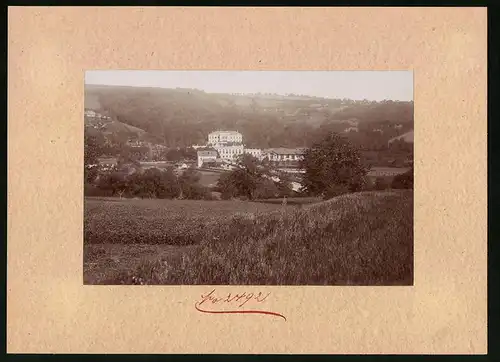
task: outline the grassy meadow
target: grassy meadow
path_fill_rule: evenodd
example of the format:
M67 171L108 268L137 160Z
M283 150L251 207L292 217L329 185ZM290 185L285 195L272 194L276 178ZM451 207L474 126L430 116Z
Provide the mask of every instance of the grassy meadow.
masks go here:
M323 202L313 198L300 200L289 199L285 207L280 200L268 200L256 202L238 201L142 200L126 200L102 198L86 198L84 224L84 284L142 284L165 285L179 284L298 285L413 285L413 190L393 191L367 192L345 195Z

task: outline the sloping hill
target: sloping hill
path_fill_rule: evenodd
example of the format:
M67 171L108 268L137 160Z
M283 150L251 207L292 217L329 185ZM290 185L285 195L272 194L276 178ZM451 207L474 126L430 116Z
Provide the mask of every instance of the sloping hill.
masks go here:
M361 193L343 196L284 215L279 212L261 217L233 220L222 233L212 233L205 244L188 258L189 269L204 271L192 279L183 274L177 282L200 284L273 284L284 285L315 284L324 285L339 284L358 285L413 284L413 200L412 191L400 192Z
M87 85L85 88L84 97L84 107L87 109L91 109L97 111L101 110L101 105L99 101L99 94L96 92L91 92Z
M341 196L328 201L293 209L287 208L266 214L256 214L249 212L204 227L200 245L185 252L173 253L160 260L144 262L137 269L115 277L105 283L129 283L132 277L140 277L148 284L193 284L216 285L224 284L251 285L413 285L413 191L400 191L367 192Z
M128 87L85 85L86 105L99 107L114 119L143 130L149 134L158 137L167 145L173 147L183 147L205 142L207 134L215 129L236 129L244 134L245 140L249 147L289 147L308 146L315 140L318 127L336 120L358 119L360 123L368 124L363 143L371 141L373 130L380 128L379 122L404 124L413 122L413 102L362 102L291 96L270 97L263 95L249 95L214 94L192 89L175 89ZM382 144L386 144L389 139L406 131L406 128L394 133L385 133L379 137ZM360 137L351 133L348 137ZM310 106L321 104L320 108Z

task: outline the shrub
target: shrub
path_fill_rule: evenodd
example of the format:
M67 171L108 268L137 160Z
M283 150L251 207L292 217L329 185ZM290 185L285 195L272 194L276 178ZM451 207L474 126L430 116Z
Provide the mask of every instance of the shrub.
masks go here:
M229 192L226 191L221 193L221 199L224 200L228 200L232 199L233 195Z
M113 193L111 190L102 189L94 185L90 184L85 184L84 187L84 196L105 197L111 197Z
M395 176L392 182L391 188L395 189L413 189L414 175L414 171L412 167L410 170L402 174Z
M373 188L376 190L385 190L389 188L390 188L390 182L384 177L377 177L374 184Z
M264 199L273 198L277 197L280 193L280 192L275 182L269 179L261 179L257 184L257 186L254 192L254 198L259 199Z

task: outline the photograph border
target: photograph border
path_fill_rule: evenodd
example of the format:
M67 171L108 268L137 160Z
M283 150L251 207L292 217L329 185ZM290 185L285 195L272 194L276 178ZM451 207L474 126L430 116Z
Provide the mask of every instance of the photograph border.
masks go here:
M28 194L33 197L32 201L37 202L48 200L47 195L58 187L70 185L71 177L67 177L51 185L48 181L48 173L56 169L54 166L66 166L76 175L79 171L71 164L76 160L60 154L60 151L70 146L79 145L78 135L71 134L75 128L74 124L58 124L59 128L45 125L45 128L36 128L36 135L28 133L21 135L21 128L27 126L28 119L33 120L32 127L39 127L42 125L40 117L50 115L48 106L51 106L50 102L56 100L61 97L72 100L70 110L72 114L70 119L75 123L77 119L81 119L78 114L78 108L82 101L77 99L81 96L81 91L76 87L72 86L67 91L63 92L57 82L66 82L69 84L82 74L79 73L75 79L75 70L84 64L81 58L72 58L67 49L63 48L60 42L69 36L63 32L73 28L81 15L77 15L78 9L52 8L50 14L46 8L37 8L36 12L37 16L25 17L29 14L34 15L33 8L23 8L22 12L19 8L13 10L12 7L9 11L9 43L10 49L8 61L9 65L9 82L8 84L9 100L8 116L9 120L18 119L17 123L8 122L8 135L9 139L8 148L8 196L9 200L8 209L9 216L8 231L10 233L7 248L7 255L9 262L7 266L9 277L7 281L7 285L9 292L7 296L7 330L9 337L7 345L8 352L14 353L22 350L30 353L34 353L42 351L53 352L61 352L78 349L82 350L82 347L87 352L103 351L103 346L100 341L92 341L94 348L86 348L75 339L71 340L66 340L67 334L71 332L70 328L76 328L69 321L74 312L81 312L86 308L82 303L88 303L92 296L95 296L106 289L89 288L86 296L82 295L71 281L71 277L66 277L66 271L71 270L76 273L80 267L74 267L71 263L81 257L79 254L77 259L70 255L67 260L56 259L56 256L62 256L48 247L43 249L34 243L41 239L46 241L47 245L57 245L63 239L75 234L59 228L54 222L49 219L41 218L41 213L36 207L34 208L21 197L22 190L25 198ZM457 343L461 339L455 334L456 328L464 328L464 324L460 324L462 321L457 315L455 319L450 317L449 322L454 322L459 324L448 328L445 335L437 336L438 341L434 341L435 345L427 346L425 350L420 349L420 353L446 353L452 350L457 352L466 351L469 353L477 352L482 353L486 352L486 345L485 334L482 335L481 346L476 348ZM48 165L41 174L34 176L28 173L24 169L20 167L23 161L27 168L37 165L38 159L40 155L53 157L58 156L57 162ZM415 352L415 346L423 347L422 342L416 345L409 340L397 346L392 345L392 349L388 349L388 346L374 346L382 353L395 354L403 352L399 348L405 349L407 353ZM22 317L23 312L32 318L37 317L39 326L47 326L50 319L52 324L57 323L58 328L54 328L46 336L34 334L33 324L29 323L29 319ZM156 67L160 64L158 56L151 58L139 55L133 49L129 49L132 55L138 55L138 62L142 61L144 65L151 67ZM136 353L139 351L128 344L129 339L115 339L115 343L123 343L110 348L115 352L123 351L128 346L128 353ZM32 220L36 220L38 228L34 229L33 226L26 225L24 231L20 227L21 216L28 210L32 212ZM32 149L38 149L39 154L35 159L19 155L19 148L31 144ZM49 204L44 211L45 215L52 215L65 210L65 205L59 201L52 205ZM114 66L121 62L122 66L127 65L127 60L113 58L113 50L103 50L109 64L112 59L110 66ZM360 353L360 345L364 345L368 341L361 339L357 339L357 351L344 344L342 353L353 354ZM462 55L477 50L481 57L486 54L474 48L474 43L468 43L463 43L454 44L459 47L464 46ZM60 261L56 268L52 265L45 268L40 268L40 258L53 258ZM435 298L442 302L447 300L445 293L450 291L440 291L438 284L435 288L427 291L433 293ZM22 269L20 264L23 262L17 260L18 255L30 255L32 263L29 268ZM248 66L255 66L261 69L270 66L269 57L264 59L264 64L260 65L256 63L251 63L257 59L255 56L250 59L246 59ZM481 86L486 85L484 79L484 83L480 84L481 89L475 89L479 92L471 96L482 104L486 95ZM274 329L274 334L283 336L284 348L291 341L289 333ZM426 15L419 13L421 24L429 21L430 14L436 14L440 11L433 9L432 11L426 10ZM27 186L27 184L38 178L44 187L37 188L33 193ZM433 304L431 299L419 300L430 308L447 307L450 312L449 306ZM270 23L270 19L265 16L259 16L257 21L248 14L247 18L253 19L258 22L261 26ZM486 291L486 281L475 279L476 287L482 291ZM463 17L455 8L454 13L459 19L462 16L463 23L461 24L462 28L470 17L470 9L467 9L469 16ZM41 143L39 137L46 137L53 134L54 138L48 140L56 142L50 144L57 145L53 147L48 143ZM76 192L81 189L81 184L72 185L65 191L69 194ZM84 45L83 49L90 49L83 43L84 37L72 31L70 35L81 41L80 45ZM256 327L260 323L250 323L248 327L247 333L257 333ZM110 21L107 35L111 40L113 34L117 34L115 29ZM55 294L61 290L61 285L65 285L66 298L61 302L60 295ZM447 22L447 26L458 25L450 17L449 13L444 17ZM35 300L28 297L35 297L39 301L43 298L49 297L48 301L41 307ZM148 296L144 292L139 292L135 288L134 295L135 298L144 298ZM143 21L146 15L142 14L136 18L143 28L148 26ZM178 54L177 60L179 64L190 57L185 54ZM476 179L471 186L471 190L479 190L478 185L482 181ZM484 156L482 148L475 148L477 159ZM400 48L398 50L399 62L405 63L408 59L403 57ZM119 300L113 305L115 312L115 316L120 313ZM211 345L209 350L203 351L209 353L214 350L220 350L220 345ZM437 87L444 84L437 75L433 80ZM29 105L20 99L21 93L26 98L30 98L33 100ZM40 91L47 92L47 99L42 100L35 95L40 95ZM101 34L93 34L94 37L98 37L100 42L106 45L106 41ZM214 58L209 56L205 58L209 68L214 62ZM481 312L479 318L481 319L486 311L482 304L477 308ZM475 136L479 142L484 141L483 135L478 131ZM454 59L459 55L456 53L445 53L450 59ZM152 304L148 304L141 306L153 310L158 307ZM469 306L467 299L460 306L462 311ZM440 16L434 18L435 24L439 21L443 22L443 12ZM457 110L449 107L448 111L455 116L458 116ZM167 38L168 46L174 46L178 43ZM226 49L222 43L214 43L215 47L221 49ZM357 43L358 49L365 49L366 43ZM23 68L31 67L33 73L22 72ZM244 335L238 332L231 339L232 341ZM60 236L60 240L50 240L57 232ZM309 50L312 49L309 44L304 42L300 44ZM417 92L414 100L417 110L419 101ZM352 292L339 289L340 296ZM61 110L63 106L49 107L54 111ZM197 20L207 21L206 14L200 18L195 16ZM392 17L390 23L394 26L397 22L396 17ZM186 32L186 40L192 39L192 33ZM377 24L371 12L370 17L375 21L369 24L374 27ZM45 17L51 21L44 22L41 26L40 19ZM346 58L336 58L339 64L346 61ZM151 42L140 45L147 47L155 46ZM378 34L381 35L387 34L382 30L377 27ZM398 33L391 36L398 36L405 33L401 28ZM59 341L59 349L55 350L54 341ZM384 10L387 17L393 11L394 16L394 10ZM482 205L480 205L479 214L474 215L478 217L482 216ZM125 21L122 25L129 28L132 24ZM42 70L43 67L46 72L38 74L33 70ZM320 33L318 25L317 27L309 31ZM137 303L128 306L131 310L139 305ZM95 38L86 38L86 44L93 40L95 43ZM99 16L103 17L106 11L99 10ZM16 83L11 79L23 79L23 82ZM425 179L420 179L417 176L417 183L428 181ZM481 171L485 171L482 166L481 159L478 163ZM80 165L81 156L78 155L76 164ZM163 343L161 338L158 340L154 340L153 344L158 343ZM34 34L32 26L40 26ZM38 108L39 114L28 112ZM473 275L479 275L483 273L475 271L471 271ZM218 327L227 332L224 325L219 324ZM139 29L136 34L139 36L145 32ZM37 62L30 56L37 53ZM418 147L423 149L430 144L426 143ZM486 201L483 197L485 195L478 195L479 200ZM26 26L22 28L20 20L24 20ZM327 14L323 11L323 19L328 19ZM471 176L464 175L468 181L472 180ZM92 23L92 18L85 18L91 25ZM252 43L259 40L258 36L253 38ZM133 296L125 294L121 297L131 298ZM393 329L395 320L390 320L391 326ZM304 17L307 12L303 10L300 16ZM381 47L385 44L382 37L380 41ZM458 37L455 40L459 43L463 38ZM269 333L265 332L263 337L270 337ZM486 75L479 68L480 76ZM415 84L416 89L421 89L421 85ZM484 333L487 330L483 329L487 326L483 326L480 330ZM414 14L418 14L418 9L412 10ZM309 292L315 293L314 289L308 288ZM81 52L79 56L82 57L88 56ZM293 66L300 67L299 63L295 62ZM417 75L417 79L422 76L422 71ZM418 152L416 148L415 158L418 159ZM181 312L178 317L187 317ZM59 318L56 322L53 317L59 315ZM446 41L446 30L442 35ZM241 349L249 351L243 344ZM347 14L345 9L340 11L345 15ZM233 61L231 67L238 67ZM437 44L445 47L445 42ZM22 253L23 250L29 250L29 253ZM133 334L142 330L139 327ZM479 253L483 256L481 245ZM38 267L37 275L33 269ZM383 322L377 321L379 325L383 326ZM349 29L353 32L360 31L355 29ZM481 106L477 111L482 114ZM463 264L454 264L455 268ZM31 333L31 339L25 338ZM59 25L54 27L54 20ZM64 247L63 251L67 252L68 248ZM321 67L325 64L318 64L317 67ZM450 82L457 81L456 79L450 79ZM243 63L241 61L239 67L243 67ZM393 308L400 307L400 305L394 305ZM200 56L208 55L201 52ZM483 259L477 259L473 258L476 262ZM100 333L107 332L104 328ZM197 12L191 12L192 17ZM427 29L423 34L429 34ZM265 54L258 52L257 56ZM431 129L427 127L425 131L430 131ZM417 138L422 135L417 132ZM158 296L157 292L149 295L154 295ZM159 325L153 323L153 326L158 327ZM97 29L90 30L90 34ZM483 270L481 266L478 266L479 270ZM418 281L420 282L425 281L425 278ZM319 310L318 313L324 313L324 311ZM93 314L86 314L87 318ZM368 351L361 349L361 353ZM471 72L475 71L472 65ZM174 348L173 352L177 351L174 344ZM435 175L430 175L427 177L435 177ZM371 29L366 24L365 28ZM282 295L286 300L287 295ZM175 323L170 325L175 328ZM52 339L47 339L47 336L52 337ZM280 355L280 350L275 352ZM349 11L357 11L359 10L353 9ZM454 65L447 69L453 69ZM445 138L444 143L449 142ZM46 226L40 229L40 225ZM442 275L445 278L450 275ZM50 299L50 293L54 293ZM422 338L415 335L414 338ZM486 15L484 11L482 18ZM15 305L16 302L23 303ZM354 336L348 336L345 338L350 338ZM299 18L294 20L302 21ZM34 42L35 38L39 43ZM61 137L63 134L68 137ZM453 51L449 47L448 51ZM471 111L470 106L467 111ZM441 127L441 131L446 130ZM457 141L461 141L457 136ZM444 206L454 206L448 204ZM260 351L265 353L265 349ZM341 352L335 350L331 352ZM440 331L436 328L435 332ZM345 23L345 17L342 21ZM361 67L364 61L361 61ZM474 143L472 146L478 146ZM82 149L77 146L76 149ZM213 342L205 340L208 343ZM110 351L109 345L107 351ZM455 226L460 227L457 223ZM85 28L81 28L85 32ZM430 41L427 37L426 41ZM33 145L40 146L38 148ZM34 284L38 281L38 285ZM481 45L486 45L481 42ZM71 217L70 220L74 221Z

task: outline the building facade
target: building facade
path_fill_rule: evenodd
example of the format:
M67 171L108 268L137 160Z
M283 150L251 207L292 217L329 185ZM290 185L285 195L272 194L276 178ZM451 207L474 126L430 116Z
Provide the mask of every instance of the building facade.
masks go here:
M271 149L267 149L264 153L264 157L267 157L269 161L277 162L280 161L298 161L302 160L305 152L305 150L300 148L296 148L292 149L288 148L275 148Z
M208 143L204 146L210 148L210 150L198 150L198 168L205 162L235 162L240 155L245 154L249 154L261 161L266 158L270 161L279 163L284 162L286 167L292 167L290 161L301 161L305 152L305 148L273 148L264 150L256 148L245 148L242 135L238 132L232 131L215 131L208 134ZM199 145L194 146L201 147Z
M216 150L204 150L202 151L197 151L197 165L199 169L205 162L216 162L218 154Z
M260 149L245 148L244 151L244 153L249 154L256 158L260 160L263 158L262 155L262 150Z
M240 144L241 145L221 146L216 146L214 147L215 149L218 153L221 159L231 161L235 161L238 156L244 153L245 150L244 145Z
M104 115L100 113L90 109L87 109L84 111L84 115L89 118L100 119L104 119L108 120L111 118L108 116Z
M241 133L234 131L213 131L215 132L211 132L208 136L208 143L212 145L232 143L242 143L243 141L243 137Z
M118 159L115 157L99 157L98 159L98 163L101 169L101 170L106 171L112 170L117 168L118 166Z

